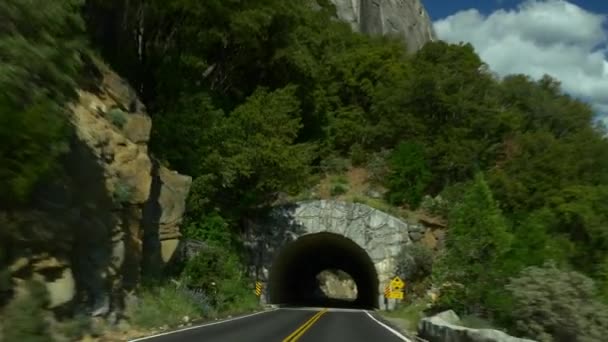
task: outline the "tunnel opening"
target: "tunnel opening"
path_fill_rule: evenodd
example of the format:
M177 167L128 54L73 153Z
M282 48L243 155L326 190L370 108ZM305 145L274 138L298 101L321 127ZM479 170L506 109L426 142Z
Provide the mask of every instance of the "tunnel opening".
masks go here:
M303 236L283 247L276 257L271 267L269 276L268 299L271 304L303 306L341 307L371 309L378 307L378 276L374 265L367 252L353 241L339 234L323 232ZM322 294L318 274L328 270L340 270L348 274L356 285L356 296L355 300L335 298Z

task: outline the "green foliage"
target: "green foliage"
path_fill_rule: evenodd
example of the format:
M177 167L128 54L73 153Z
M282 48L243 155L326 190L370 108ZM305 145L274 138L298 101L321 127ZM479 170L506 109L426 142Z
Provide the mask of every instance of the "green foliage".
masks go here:
M183 320L184 316L188 316L190 320L198 319L209 313L205 311L205 308L195 301L184 290L173 284L166 284L161 286L149 288L144 288L139 295L137 304L128 308L127 315L132 323L137 326L147 328L157 328L165 325L174 326L184 322Z
M340 183L334 183L336 184L332 184L331 187L330 192L331 196L338 196L347 193L349 189L348 185Z
M364 166L365 164L368 160L368 154L361 144L356 143L351 146L350 151L350 159L354 167L355 166Z
M341 174L351 167L365 165L375 186L387 187L390 203L416 208L428 194L422 209L449 220L448 247L432 270L437 281L454 283L442 293L443 303L466 312L485 313L507 312L510 304L501 284L523 268L553 260L562 267L573 267L596 279L604 290L608 283L606 254L608 250L608 142L603 132L591 126L593 112L589 106L562 93L559 83L547 76L537 81L520 74L496 79L469 44L429 43L410 57L398 40L354 34L348 25L332 19L335 10L328 0L318 1L319 11L305 3L276 0L226 1L111 1L91 0L87 2L88 25L94 42L113 65L131 80L154 117L151 151L168 165L194 178L188 202L187 235L226 246L234 242L234 225L275 200L279 192L296 192L309 187L310 173ZM382 200L356 199L397 215L403 213ZM25 195L35 182L18 180L10 184ZM46 167L10 173L32 180ZM37 127L41 114L28 127L44 136L58 130ZM331 191L336 195L347 189L337 182ZM16 141L11 146L26 146L27 141ZM9 111L20 121L20 111ZM53 146L47 142L36 146ZM6 132L20 131L11 127Z
M25 287L25 293L8 304L3 313L4 337L7 341L13 341L44 342L49 340L50 328L49 324L45 317L46 313L45 309L48 303L48 295L44 284L30 280Z
M608 306L598 301L596 289L593 280L577 272L561 270L552 265L546 265L542 267L530 267L521 272L519 276L511 280L507 287L514 300L512 316L515 320L515 327L519 333L539 341L554 341L558 342L575 341L603 341L608 333Z
M338 175L340 176L332 176L330 179L330 192L331 196L337 196L342 195L348 192L349 188L349 183L347 178L343 175Z
M254 308L257 304L256 299L252 292L242 264L237 256L231 249L224 246L211 246L192 259L188 261L183 271L182 276L188 286L202 290L207 296L214 307L219 311L245 310Z
M91 331L91 321L90 317L83 315L79 315L71 319L61 322L55 323L54 327L55 332L61 340L70 341L76 341L82 339L85 335Z
M397 204L407 203L413 207L418 207L421 201L431 175L430 171L427 165L423 147L417 144L409 143L400 143L392 153L390 161L390 172L387 182L389 189L387 195L390 203Z
M342 173L346 172L351 165L349 160L345 158L338 156L333 155L323 159L321 162L320 167L323 172L327 174L338 173Z
M122 109L116 108L112 108L107 114L108 117L112 123L113 124L119 128L122 128L127 122L128 121L126 113L121 110Z
M408 331L417 331L420 320L426 316L424 312L427 308L428 303L419 300L411 303L407 305L402 305L398 306L396 310L392 311L388 311L383 314L391 317L399 318L404 320Z
M192 220L188 222L185 228L185 236L188 238L197 239L216 246L230 246L232 241L232 237L229 224L217 211L214 211L198 220Z
M433 254L431 250L420 244L411 244L404 247L397 258L397 273L409 283L413 283L418 282L431 275L433 263Z
M0 203L5 204L26 203L35 185L57 170L57 158L67 151L67 142L69 135L67 118L63 106L64 102L72 98L81 63L79 53L83 51L85 46L81 37L83 24L79 14L80 1L76 0L47 1L39 0L30 1L8 0L0 3L0 16L6 24L0 34L0 53L3 57L3 62L0 66L0 167Z
M454 287L460 307L467 311L476 311L481 304L488 299L492 290L499 287L500 266L509 250L512 242L512 235L508 232L505 219L493 198L492 193L482 176L478 175L473 183L464 195L463 201L450 214L449 221L450 227L446 239L446 251L433 270L439 282L454 282L460 284L466 284L466 288ZM441 298L450 298L442 293Z
M117 203L121 204L125 204L132 200L134 192L133 186L126 181L120 179L115 185L113 194L113 198Z
M384 182L389 173L389 166L387 161L391 152L387 150L382 150L382 151L371 154L366 166L369 173L369 178L371 182L379 184L385 183Z

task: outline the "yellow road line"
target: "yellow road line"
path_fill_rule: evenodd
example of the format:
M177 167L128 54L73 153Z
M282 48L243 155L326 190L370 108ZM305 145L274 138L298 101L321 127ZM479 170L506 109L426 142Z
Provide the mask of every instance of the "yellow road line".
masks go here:
M314 315L308 320L288 336L281 342L294 342L302 336L320 317L328 311L329 310L325 308Z

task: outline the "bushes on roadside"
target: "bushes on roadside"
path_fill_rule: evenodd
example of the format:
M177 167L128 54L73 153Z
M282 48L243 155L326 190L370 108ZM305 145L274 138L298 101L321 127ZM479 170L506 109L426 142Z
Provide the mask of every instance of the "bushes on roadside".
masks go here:
M48 294L45 285L36 281L31 281L25 284L25 292L8 304L3 313L3 320L2 324L4 327L3 336L6 341L41 342L45 342L49 341L50 325L46 318L45 308L48 303Z
M431 274L433 261L433 255L432 251L423 245L419 244L412 244L405 247L399 254L397 262L397 273L404 279L410 282L417 282L427 277Z
M165 325L174 326L184 322L184 317L188 316L188 320L200 318L210 313L209 307L204 305L204 302L194 300L193 295L184 289L175 284L169 283L157 287L143 289L138 298L137 303L127 308L127 314L133 324L140 327L149 328L157 328Z
M212 306L219 312L230 311L244 311L252 309L257 306L257 300L248 281L244 268L235 252L229 248L212 245L187 262L182 273L183 278L188 287L198 289L207 295Z
M598 300L597 293L593 280L578 272L561 270L552 265L546 265L542 267L529 267L522 271L518 277L512 279L506 287L513 298L514 305L511 315L515 320L515 329L522 334L542 342L548 341L563 342L592 341L603 341L608 335L608 307Z
M504 275L501 273L505 258L511 247L512 237L507 227L507 223L483 177L479 174L465 192L461 203L454 208L449 216L450 228L446 237L446 248L438 258L433 268L433 275L436 282L441 285L446 284L466 284L466 286L454 286L441 290L440 305L456 309L461 313L480 313L486 309L490 301L500 297L495 291L501 288Z

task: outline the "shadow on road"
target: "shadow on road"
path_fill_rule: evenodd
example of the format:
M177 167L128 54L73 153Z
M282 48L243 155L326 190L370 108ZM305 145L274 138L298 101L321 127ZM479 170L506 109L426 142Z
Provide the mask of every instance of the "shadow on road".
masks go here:
M291 302L277 305L278 307L285 308L313 307L333 308L346 309L372 310L375 308L368 306L363 306L358 303L354 301L329 298L314 298L295 302Z

